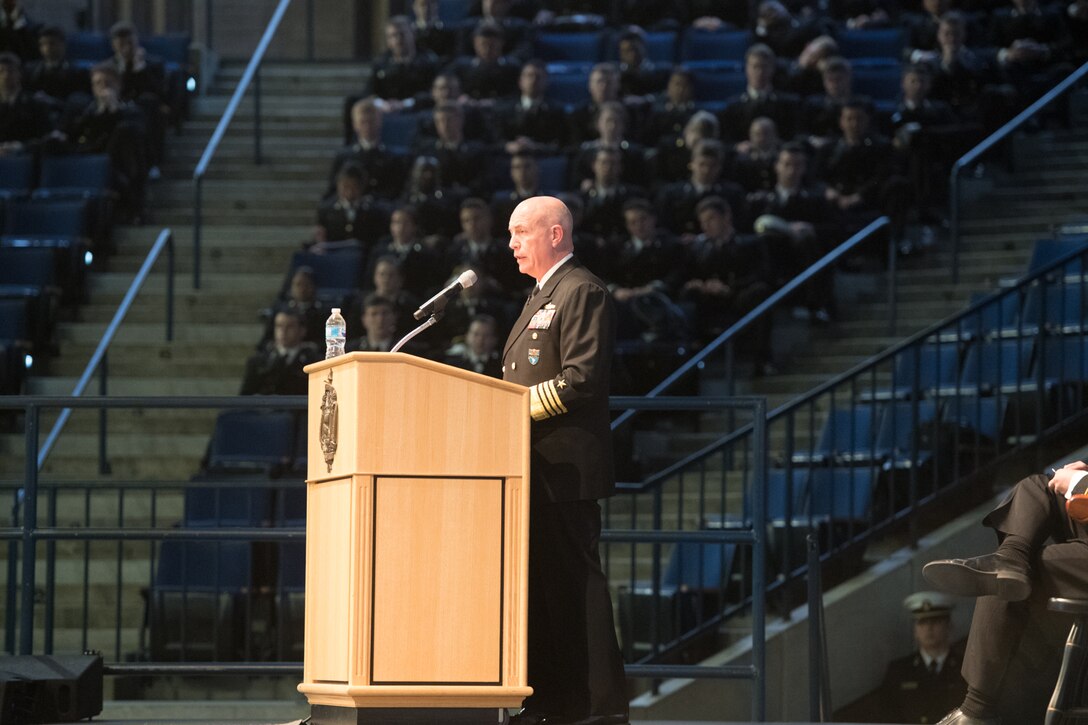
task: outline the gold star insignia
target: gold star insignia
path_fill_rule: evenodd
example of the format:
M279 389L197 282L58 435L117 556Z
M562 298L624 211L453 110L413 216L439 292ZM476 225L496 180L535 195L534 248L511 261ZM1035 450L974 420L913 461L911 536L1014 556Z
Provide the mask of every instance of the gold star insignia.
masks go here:
M567 384L565 380L564 379L560 379L556 384L557 388L561 390L566 388Z

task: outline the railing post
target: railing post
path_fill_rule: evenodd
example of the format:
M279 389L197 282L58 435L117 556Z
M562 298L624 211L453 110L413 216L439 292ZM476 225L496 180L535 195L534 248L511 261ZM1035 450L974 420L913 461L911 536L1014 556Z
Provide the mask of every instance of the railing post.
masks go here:
M202 220L202 195L203 173L196 173L194 180L193 234L193 280L192 285L193 289L200 289L201 284L200 277L201 255Z
M752 717L755 722L765 721L766 697L766 648L765 633L766 603L766 558L767 432L766 427L767 421L766 398L757 398L753 407L753 453L755 457L754 480L760 483L761 495L753 497L752 608Z
M46 552L46 583L44 620L43 629L44 634L43 653L47 655L53 654L54 646L55 593L56 575L56 540L50 539L45 542ZM47 522L47 526L56 528L57 512L57 488L54 486L49 489L49 498Z
M952 250L952 284L958 284L959 278L960 224L960 208L959 177L962 166L958 160L953 166L950 175L950 188L949 201L950 215L949 219L950 225L950 239Z
M35 405L29 405L26 412L25 429L25 442L26 450L23 498L22 538L22 586L21 590L19 654L30 655L33 650L33 627L34 621L36 549L34 535L37 522L37 486L38 480L37 455L40 415L40 409Z
M8 562L7 589L5 599L5 638L4 651L11 654L16 652L16 618L18 581L17 574L19 558L18 540L8 540ZM14 489L11 514L13 527L19 527L20 489Z
M174 285L175 263L174 236L171 229L168 234L166 245L167 249L167 288L166 303L167 307L166 312L166 341L169 342L173 341L174 324Z
M261 145L262 141L261 116L261 68L258 64L253 78L254 88L254 162L257 166L262 164L262 152Z
M110 475L111 467L107 459L107 408L104 406L99 409L99 473L103 475ZM107 396L108 380L108 352L104 352L99 366L99 392L102 397Z
M887 231L888 241L888 258L889 262L888 271L889 278L888 291L889 322L888 331L889 336L894 336L897 328L897 262L898 252L896 236L889 227Z

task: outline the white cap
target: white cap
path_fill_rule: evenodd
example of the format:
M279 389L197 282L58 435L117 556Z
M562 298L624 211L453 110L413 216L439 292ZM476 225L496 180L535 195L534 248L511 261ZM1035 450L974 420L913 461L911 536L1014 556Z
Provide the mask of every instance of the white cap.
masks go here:
M341 308L334 308L336 307L332 308L332 314L338 314L341 312Z

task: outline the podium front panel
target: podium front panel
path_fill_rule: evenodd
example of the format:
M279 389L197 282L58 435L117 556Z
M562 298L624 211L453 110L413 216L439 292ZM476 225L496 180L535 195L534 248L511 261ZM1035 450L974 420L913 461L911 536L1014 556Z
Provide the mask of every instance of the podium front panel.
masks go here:
M372 680L373 685L420 684L499 685L502 680L502 640L503 622L502 589L504 556L503 514L505 481L498 479L376 477L375 482L375 516L373 562Z

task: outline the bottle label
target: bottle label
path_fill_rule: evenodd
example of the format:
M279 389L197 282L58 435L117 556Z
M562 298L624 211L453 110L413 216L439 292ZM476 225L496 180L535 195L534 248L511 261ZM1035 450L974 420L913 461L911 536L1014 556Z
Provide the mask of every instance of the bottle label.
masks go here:
M343 327L336 325L326 327L326 338L339 338L344 337L345 333Z

